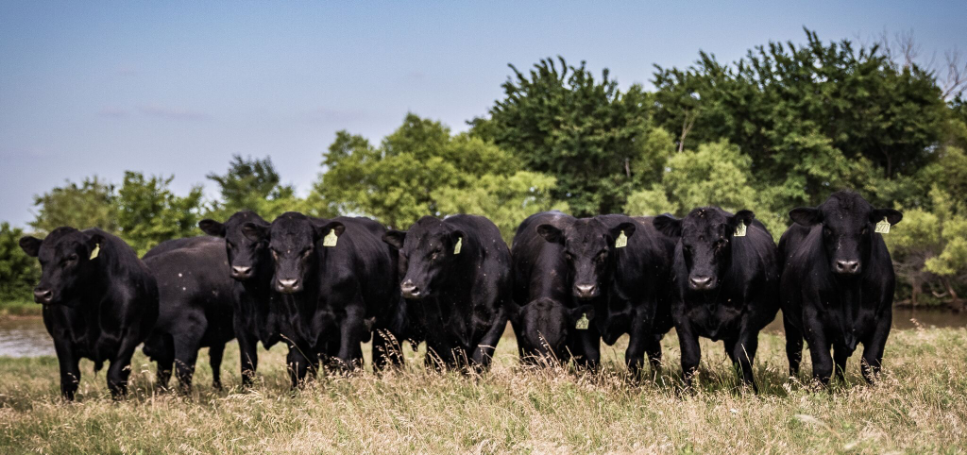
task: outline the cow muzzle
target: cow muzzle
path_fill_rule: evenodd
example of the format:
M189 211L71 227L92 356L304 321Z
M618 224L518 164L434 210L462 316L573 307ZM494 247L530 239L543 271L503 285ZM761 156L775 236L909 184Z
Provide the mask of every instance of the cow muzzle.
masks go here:
M301 280L297 279L291 279L281 280L281 279L277 281L276 290L281 293L286 294L293 294L302 291L302 285Z
M412 282L412 281L408 280L401 284L400 288L403 297L408 300L419 300L423 298L425 294L423 289Z
M38 287L33 290L34 302L41 304L50 304L53 299L53 295L52 290L46 288Z
M860 273L860 262L856 260L836 260L833 265L833 269L835 273L842 275L854 275Z
M573 292L574 292L575 297L581 300L588 300L592 299L596 297L598 293L598 289L596 284L575 284Z

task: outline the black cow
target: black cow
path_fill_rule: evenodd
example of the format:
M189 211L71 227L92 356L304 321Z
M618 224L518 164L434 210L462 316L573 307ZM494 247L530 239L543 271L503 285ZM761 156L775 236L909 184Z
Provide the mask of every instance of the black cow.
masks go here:
M573 357L582 366L589 367L597 363L599 358L599 337L582 325L594 317L594 311L590 305L578 306L572 296L573 285L568 264L564 256L562 244L547 242L538 232L538 226L546 224L562 229L576 219L560 212L542 212L530 216L518 227L511 250L513 287L512 300L508 301L507 312L514 329L521 358L526 362L555 359L563 362Z
M454 215L442 220L429 216L421 218L406 231L390 231L382 239L399 250L400 289L406 301L406 332L409 337L427 342L428 354L426 361L429 366L437 357L445 367L470 367L479 370L489 367L494 350L507 323L506 306L511 299L510 253L496 226L487 218L471 215Z
M782 272L780 290L791 376L798 375L801 358L803 335L809 346L813 367L813 377L827 386L835 367L837 374L842 376L847 362L859 343L863 344L862 372L866 380L872 383L880 369L885 345L891 328L895 275L890 255L880 234L875 232L877 223L896 224L902 220L902 213L891 209L876 209L855 192L841 191L831 195L823 204L815 208L804 207L791 210L790 217L796 222L783 235L779 244Z
M752 367L757 348L759 331L774 320L779 308L779 275L777 249L771 235L750 210L743 210L734 215L717 207L696 208L681 221L665 214L654 219L654 226L668 236L678 238L673 267L673 279L676 287L671 304L671 310L682 353L681 363L686 387L690 387L692 378L701 360L699 337L724 341L726 352L736 367L740 368L745 382L756 390Z
M234 282L230 277L224 240L212 237L196 237L165 242L145 254L144 261L157 280L160 297L160 310L156 325L142 351L157 362L158 387L166 387L170 379L173 363L176 367L177 376L183 390L189 392L198 351L202 347L208 347L214 387L221 388L220 370L225 344L234 338L234 312L236 296ZM179 243L181 248L170 248Z
M394 259L381 240L384 229L377 222L364 218L339 217L331 220L313 219L299 213L289 212L279 216L268 229L253 223L243 224L243 232L253 241L267 240L274 264L274 272L271 284L273 291L270 312L275 313L282 334L289 346L288 363L293 386L300 385L309 371L314 371L320 360L331 360L333 366L351 369L362 365L361 344L370 340L374 326L385 326L399 298L395 284Z
M273 272L273 264L266 240L252 240L244 234L242 227L248 222L267 230L270 224L252 211L241 211L234 214L223 223L210 219L202 220L198 225L205 233L212 236L224 238L229 268L226 273L234 280L234 331L239 345L243 385L247 386L251 385L258 365L257 346L259 341L268 350L282 339L279 326L276 321L274 313L270 312L270 301L272 294L271 284Z
M80 231L70 227L59 227L42 240L27 236L20 239L19 244L27 255L39 258L42 269L41 283L34 289L34 300L44 305L43 312L44 323L54 342L60 368L62 395L69 400L73 400L80 379L79 360L84 357L93 360L97 372L106 360L110 362L107 377L108 386L115 399L126 393L131 358L137 346L146 339L158 316L158 289L154 277L129 246L119 238L96 228Z
M624 333L631 334L625 361L634 375L639 374L646 351L655 371L660 367L661 354L660 339L671 327L667 301L668 273L674 241L655 230L650 218L633 218L622 215L602 215L597 217L577 219L561 228L552 224L538 225L538 232L548 242L557 244L567 263L572 295L579 302L593 305L595 310L589 334L601 337L610 346ZM584 352L595 365L599 359L594 357L598 347L596 342L594 349Z

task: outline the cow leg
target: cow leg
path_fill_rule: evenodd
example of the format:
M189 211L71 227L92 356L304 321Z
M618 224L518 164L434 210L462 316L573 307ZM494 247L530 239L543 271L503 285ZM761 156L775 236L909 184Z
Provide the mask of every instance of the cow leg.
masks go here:
M492 360L493 354L500 339L507 326L508 320L508 316L505 309L501 307L495 316L495 321L484 335L474 350L472 360L474 365L483 369L488 369Z
M600 364L600 347L601 337L597 332L592 329L591 330L581 331L579 337L579 342L581 345L582 356L579 363L584 367L593 372L597 371Z
M830 352L831 347L826 338L822 326L817 323L807 326L806 335L806 340L808 344L813 366L813 379L817 381L824 386L828 386L833 370L833 361ZM818 320L818 316L814 316L808 320Z
M361 344L366 341L372 336L370 329L368 329L361 314L355 313L350 310L340 325L340 333L339 350L336 358L333 363L340 369L346 371L350 371L362 366L363 360L363 356Z
M758 344L758 332L743 331L733 346L732 353L730 356L741 371L745 385L752 387L754 392L758 394L758 389L754 379L753 368L754 360Z
M633 377L638 378L644 361L645 347L649 340L651 334L646 332L644 319L635 313L632 323L628 348L626 349L625 361L630 373Z
M683 381L686 388L691 388L693 377L699 366L701 358L701 350L698 337L690 329L686 322L678 327L678 333L681 351L681 362L683 373Z
M128 380L131 370L130 366L131 360L138 343L133 340L133 336L123 340L116 357L111 360L107 375L107 379L108 387L112 394L112 398L118 399L127 393Z
M402 366L404 362L402 347L399 340L387 329L377 329L373 335L372 350L373 367L375 372L383 371L388 363L394 366Z
M250 387L253 383L257 369L258 362L257 351L257 341L254 335L245 331L241 331L236 325L236 331L240 353L240 357L242 380L243 387Z
M310 369L315 369L315 363L312 357L307 356L308 352L304 352L298 345L290 345L289 351L287 357L287 363L290 376L291 382L293 388L302 387L305 383L305 379Z
M75 356L69 342L65 340L55 340L55 350L57 355L60 371L61 393L64 399L70 401L74 400L80 379L79 358Z
M892 323L892 314L888 313L878 320L876 329L868 342L864 342L864 350L861 363L862 372L864 377L868 383L874 384L881 369L882 359Z
M209 349L210 364L212 371L213 380L212 381L212 385L214 389L221 390L222 386L220 379L220 367L222 362L225 345L224 343L214 343Z
M783 321L786 340L786 353L789 364L789 375L796 378L799 374L802 359L803 341L803 335L801 331L786 318L784 316Z
M165 334L160 350L155 356L157 367L155 388L159 390L167 389L173 371L174 363L174 348L170 335Z
M661 374L662 349L660 342L662 338L662 335L654 334L653 335L644 337L646 341L645 350L648 356L648 359L654 375L656 377Z
M192 380L195 367L200 346L200 341L203 330L191 330L186 333L174 334L175 356L175 370L180 389L184 393L190 393L192 385Z
M833 348L834 370L834 377L845 381L845 373L848 359L851 353L847 349L845 346L834 346Z

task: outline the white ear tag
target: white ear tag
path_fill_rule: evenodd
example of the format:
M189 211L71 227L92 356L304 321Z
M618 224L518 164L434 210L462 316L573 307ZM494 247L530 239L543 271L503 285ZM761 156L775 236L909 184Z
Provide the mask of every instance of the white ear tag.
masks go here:
M456 255L460 254L462 247L462 236L461 239L460 237L455 245L453 254Z
M615 248L623 248L627 246L628 237L626 236L625 231L622 230L617 238L615 242Z
M96 259L99 255L100 248L100 244L98 243L92 251L89 259L91 260Z
M576 323L575 328L578 330L587 330L589 326L589 320L586 313L583 313L581 317Z
M746 236L747 232L747 227L745 223L741 221L737 227L734 233L734 237L742 237Z
M335 229L331 229L329 234L324 237L323 246L326 247L335 247L337 244L338 237L335 233Z
M878 233L885 234L890 232L891 225L890 224L886 217L882 221L878 222L875 226L875 232Z

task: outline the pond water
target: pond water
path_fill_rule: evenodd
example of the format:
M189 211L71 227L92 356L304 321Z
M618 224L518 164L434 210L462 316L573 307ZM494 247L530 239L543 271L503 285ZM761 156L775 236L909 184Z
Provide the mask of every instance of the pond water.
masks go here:
M41 318L37 317L25 318L6 318L0 317L0 356L23 357L29 357L55 355L52 339L48 334ZM925 328L944 327L967 327L967 313L954 313L946 311L930 310L914 310L906 309L894 309L893 328L901 330L915 329L918 325ZM765 329L768 333L783 333L781 313L772 324Z

